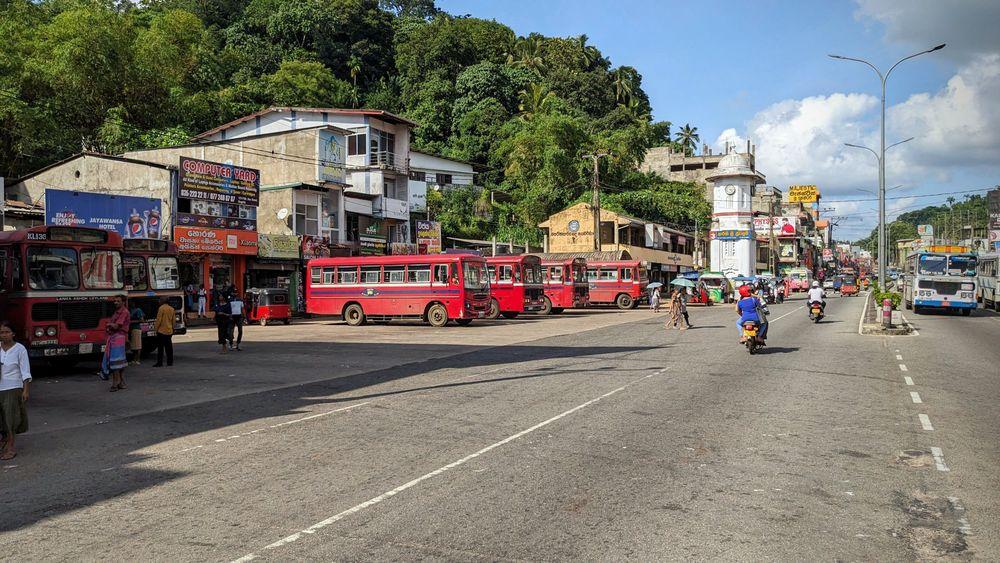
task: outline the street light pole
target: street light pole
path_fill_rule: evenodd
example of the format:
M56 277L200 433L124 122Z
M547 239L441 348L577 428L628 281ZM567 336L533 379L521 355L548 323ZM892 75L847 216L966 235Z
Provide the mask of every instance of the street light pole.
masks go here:
M599 172L599 162L600 158L609 156L609 153L603 151L590 154L583 155L583 158L590 158L593 162L592 191L592 204L594 227L594 247L595 251L601 251L600 218L600 195Z
M879 249L878 255L879 275L879 286L885 288L885 278L886 260L885 251L886 247L885 206L885 154L888 149L885 144L886 85L891 72L900 64L905 61L921 55L933 52L944 48L947 44L941 44L932 48L904 57L891 66L889 70L884 74L874 65L866 60L838 55L827 55L832 58L840 60L848 60L862 63L873 69L880 79L881 87L880 149L880 154L875 154L878 160L879 170Z

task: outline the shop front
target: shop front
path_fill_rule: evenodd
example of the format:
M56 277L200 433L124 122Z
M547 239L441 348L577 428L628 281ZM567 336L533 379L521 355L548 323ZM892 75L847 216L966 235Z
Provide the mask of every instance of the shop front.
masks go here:
M246 291L245 278L249 258L258 254L258 236L256 232L239 230L184 227L179 226L174 228L174 240L177 246L181 280L184 287L190 286L197 290L203 286L209 295L209 310L213 306L211 295L215 289L221 290L235 284L237 292L242 295Z
M280 288L288 290L293 310L297 310L298 300L298 287L301 282L300 236L291 235L258 234L257 256L249 260L245 283L246 288Z

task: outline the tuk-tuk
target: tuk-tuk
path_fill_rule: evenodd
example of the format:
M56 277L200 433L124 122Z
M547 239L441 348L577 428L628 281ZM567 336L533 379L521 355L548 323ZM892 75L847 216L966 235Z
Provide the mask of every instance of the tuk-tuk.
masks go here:
M716 303L727 303L731 301L733 288L727 277L722 272L705 272L700 276L700 280L705 286L711 300Z
M840 289L841 296L848 296L857 295L859 291L859 287L855 278L845 276L842 282Z
M247 310L246 315L247 322L257 322L261 326L265 326L272 321L283 321L286 325L290 324L291 314L289 291L283 288L251 288L247 293L245 305Z
M708 306L712 305L713 301L708 290L703 282L699 280L694 282L696 287L690 288L690 294L688 298L687 304L699 304Z

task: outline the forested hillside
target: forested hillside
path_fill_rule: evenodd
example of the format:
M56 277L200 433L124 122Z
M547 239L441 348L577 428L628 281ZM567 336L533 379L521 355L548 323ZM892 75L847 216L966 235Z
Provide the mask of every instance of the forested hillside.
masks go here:
M895 220L888 224L887 234L889 241L889 248L895 248L896 241L917 238L917 226L925 224L933 226L936 238L955 242L969 238L970 232L966 227L971 226L975 228L977 236L984 236L988 220L987 197L982 195L967 195L961 202L950 196L945 205L934 205L900 214ZM873 229L869 236L854 243L864 248L872 248L877 245L878 235L877 229Z
M141 3L74 0L0 0L0 174L13 178L84 149L111 153L187 142L191 135L270 105L377 108L399 113L418 122L413 146L481 165L480 184L510 194L506 202L490 206L488 192L459 191L430 199L447 232L461 236L498 235L537 240L534 223L589 193L590 164L580 156L598 149L614 155L601 163L607 206L655 220L686 225L707 218L708 208L695 185L670 183L635 171L647 148L673 142L691 151L699 141L696 127L681 127L674 142L669 121L654 123L640 73L630 66L615 66L585 37L520 37L500 22L444 14L429 0L156 0Z

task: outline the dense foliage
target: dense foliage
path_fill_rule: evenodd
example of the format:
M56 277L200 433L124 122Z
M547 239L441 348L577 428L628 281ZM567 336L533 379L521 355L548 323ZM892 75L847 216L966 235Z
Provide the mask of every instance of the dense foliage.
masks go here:
M399 113L419 123L412 142L417 148L476 163L481 168L480 184L509 196L501 198L458 190L432 196L434 210L450 234L472 237L498 236L538 241L537 222L588 193L592 170L582 155L603 150L612 154L600 162L609 207L650 219L692 226L707 219L708 210L699 189L635 171L649 147L670 143L690 153L700 142L696 127L685 124L672 140L669 122L654 123L640 73L630 66L614 67L586 37L554 38L533 34L521 38L500 22L445 14L425 0L0 0L0 175L16 177L84 149L118 153L135 148L167 146L185 142L191 135L271 105L377 108Z
M947 204L928 206L898 215L896 219L888 224L887 233L889 251L894 251L897 241L918 238L917 225L930 225L934 228L935 238L953 242L969 238L971 232L966 227L973 226L979 236L985 231L988 218L987 197L979 195L970 195L959 201L952 197L948 198ZM878 233L877 228L872 230L869 236L854 243L863 248L871 249L877 247Z

